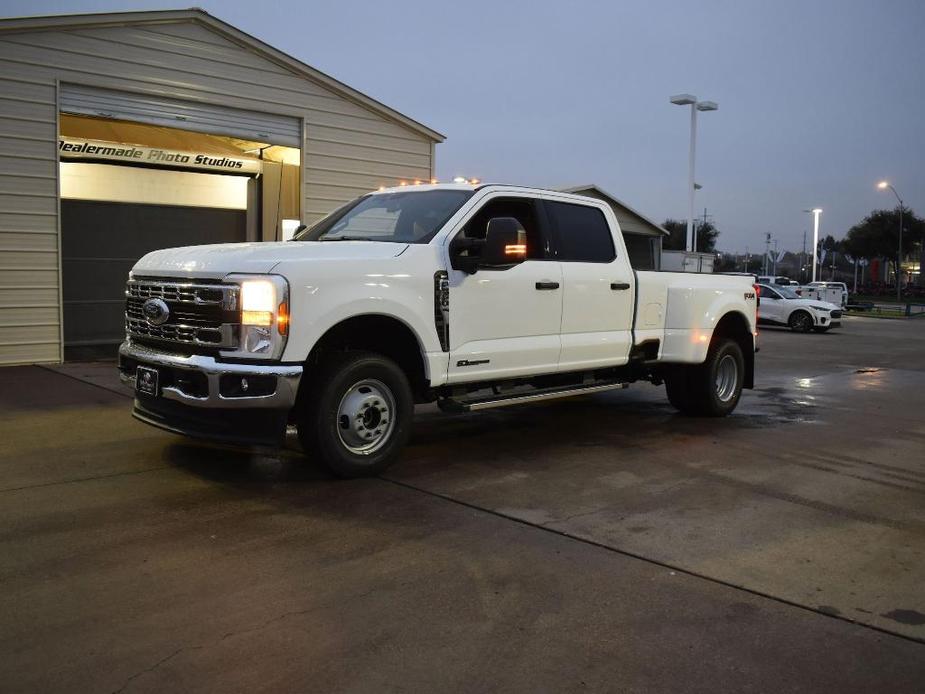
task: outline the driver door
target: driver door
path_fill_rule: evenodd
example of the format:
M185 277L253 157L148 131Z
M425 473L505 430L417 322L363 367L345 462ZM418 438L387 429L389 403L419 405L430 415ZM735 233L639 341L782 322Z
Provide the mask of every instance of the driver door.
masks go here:
M766 320L778 323L784 322L783 317L783 300L782 296L768 285L760 284L760 300L759 315L762 320Z
M559 262L552 257L548 231L537 200L527 196L504 195L490 198L472 214L458 233L470 238L485 238L488 221L496 217L515 217L527 233L527 259L511 267L494 269L480 268L472 275L449 267L449 321L450 357L448 371L448 383L509 378L556 371L561 347L560 334L562 311L562 270Z

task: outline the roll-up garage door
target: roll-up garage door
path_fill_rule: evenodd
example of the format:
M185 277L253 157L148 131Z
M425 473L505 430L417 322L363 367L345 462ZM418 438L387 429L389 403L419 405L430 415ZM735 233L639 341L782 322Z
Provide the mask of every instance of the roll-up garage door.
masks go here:
M246 234L246 212L242 210L136 204L78 200L61 200L65 357L78 360L87 356L115 356L115 349L98 349L106 345L117 345L124 338L124 289L129 270L140 257L153 250L172 246L244 241Z
M223 135L270 144L301 148L301 124L298 118L277 115L149 95L136 94L77 85L61 84L61 112L137 122L217 135Z

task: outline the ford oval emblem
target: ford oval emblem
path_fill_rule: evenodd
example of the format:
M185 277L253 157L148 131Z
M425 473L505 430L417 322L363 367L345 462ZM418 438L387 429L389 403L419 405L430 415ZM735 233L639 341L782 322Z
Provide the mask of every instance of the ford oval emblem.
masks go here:
M155 326L164 324L168 319L170 314L169 307L163 299L159 298L149 298L144 303L142 307L142 311L145 318L148 323Z

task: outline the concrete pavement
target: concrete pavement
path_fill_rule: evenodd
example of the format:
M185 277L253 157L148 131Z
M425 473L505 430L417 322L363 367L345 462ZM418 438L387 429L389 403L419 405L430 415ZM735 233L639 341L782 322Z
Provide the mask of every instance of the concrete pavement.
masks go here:
M850 319L843 330L821 336L763 330L757 389L728 420L692 421L674 415L659 389L642 385L620 393L452 418L423 409L408 454L382 479L341 482L305 463L295 448L272 455L193 443L138 424L128 417L128 400L103 367L67 366L66 375L35 367L0 370L0 680L9 691L892 691L920 691L925 674L925 528L922 406L925 402L925 323Z

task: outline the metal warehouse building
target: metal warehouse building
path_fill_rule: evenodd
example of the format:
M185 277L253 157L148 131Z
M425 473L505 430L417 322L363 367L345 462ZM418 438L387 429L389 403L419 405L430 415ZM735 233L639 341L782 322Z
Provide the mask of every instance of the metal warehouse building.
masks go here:
M433 177L434 147L444 136L200 10L0 19L0 364L56 362L89 349L117 344L123 335L123 287L129 269L142 254L158 248L213 242L285 239L300 222L311 223L340 204L381 185Z

